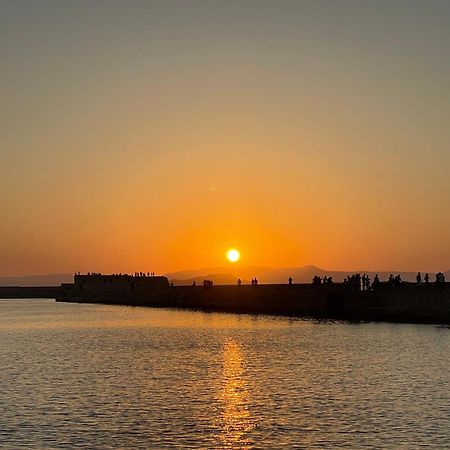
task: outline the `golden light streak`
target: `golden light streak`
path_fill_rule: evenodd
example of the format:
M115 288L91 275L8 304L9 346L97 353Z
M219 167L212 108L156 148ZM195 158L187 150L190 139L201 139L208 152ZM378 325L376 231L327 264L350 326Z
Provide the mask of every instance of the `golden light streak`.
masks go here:
M223 351L223 373L222 388L220 398L223 407L220 426L221 430L220 438L226 448L249 448L251 444L247 437L248 434L254 427L249 408L251 401L245 377L245 359L243 351L240 345L234 341L231 340L225 343Z

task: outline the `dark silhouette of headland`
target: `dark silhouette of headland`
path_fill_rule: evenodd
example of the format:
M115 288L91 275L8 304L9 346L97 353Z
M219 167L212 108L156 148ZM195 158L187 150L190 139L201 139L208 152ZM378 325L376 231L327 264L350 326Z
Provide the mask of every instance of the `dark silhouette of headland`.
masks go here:
M443 323L450 324L450 283L446 283L444 274L440 271L432 281L429 275L417 274L416 282L404 282L399 274L391 274L387 280L381 281L377 273L373 278L366 274L354 274L347 276L343 283L335 283L331 276L314 276L310 283L297 284L293 278L289 277L284 284L261 284L255 276L250 285L243 285L238 278L233 285L215 285L212 280L206 279L201 283L194 282L189 286L174 286L166 277L140 272L133 275L123 274L104 275L99 273L75 274L73 283L63 283L56 294L57 301L179 308L239 313L268 314L359 321L379 321L425 323Z

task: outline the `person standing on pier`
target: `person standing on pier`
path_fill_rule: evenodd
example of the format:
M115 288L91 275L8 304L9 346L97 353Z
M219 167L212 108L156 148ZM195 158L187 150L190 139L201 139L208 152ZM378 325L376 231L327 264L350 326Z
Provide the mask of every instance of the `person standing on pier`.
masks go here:
M380 286L380 282L378 274L376 274L373 281L372 285L372 289L375 290L377 290Z
M418 286L422 284L422 279L421 274L419 271L416 276L416 281Z

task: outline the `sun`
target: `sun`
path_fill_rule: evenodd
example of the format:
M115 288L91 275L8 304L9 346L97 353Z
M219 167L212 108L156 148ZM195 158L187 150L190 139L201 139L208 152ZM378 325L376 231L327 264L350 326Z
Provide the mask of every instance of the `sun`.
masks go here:
M227 252L227 259L231 262L237 262L240 258L240 252L236 249L229 249Z

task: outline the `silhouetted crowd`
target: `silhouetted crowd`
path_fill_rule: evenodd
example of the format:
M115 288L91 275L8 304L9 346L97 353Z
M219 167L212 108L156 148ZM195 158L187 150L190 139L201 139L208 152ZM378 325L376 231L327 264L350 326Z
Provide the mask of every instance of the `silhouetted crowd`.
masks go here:
M345 278L343 284L348 287L353 289L366 291L379 289L381 285L381 282L377 273L372 282L368 274L363 274L355 273L357 274L350 275ZM395 275L390 274L386 283L388 287L396 288L401 287L404 283L400 274ZM311 283L316 286L327 284L333 284L332 277L325 277L314 276ZM422 281L422 275L419 271L416 276L416 284L419 286L423 284L428 285L430 284L430 277L428 273L426 273L423 279L424 283ZM436 273L435 285L445 285L445 275L441 272Z
M313 285L317 286L322 284L325 285L333 285L334 283L331 277L324 276L322 279L320 276L314 276L312 281Z
M106 275L109 277L129 277L140 278L151 277L155 277L155 272L134 272L134 274L120 273L114 273L110 275ZM99 277L103 276L102 273L98 272L87 272L86 276L91 277ZM75 273L75 276L80 275L82 273L79 272Z
M388 285L392 287L400 287L403 283L403 281L400 275L401 274L399 274L394 277L393 273L392 275L391 273L388 279Z
M135 272L134 275L134 277L138 278L145 277L153 277L155 276L155 272Z
M205 279L204 281L203 279L203 287L208 288L212 288L213 284L213 282L214 281Z

